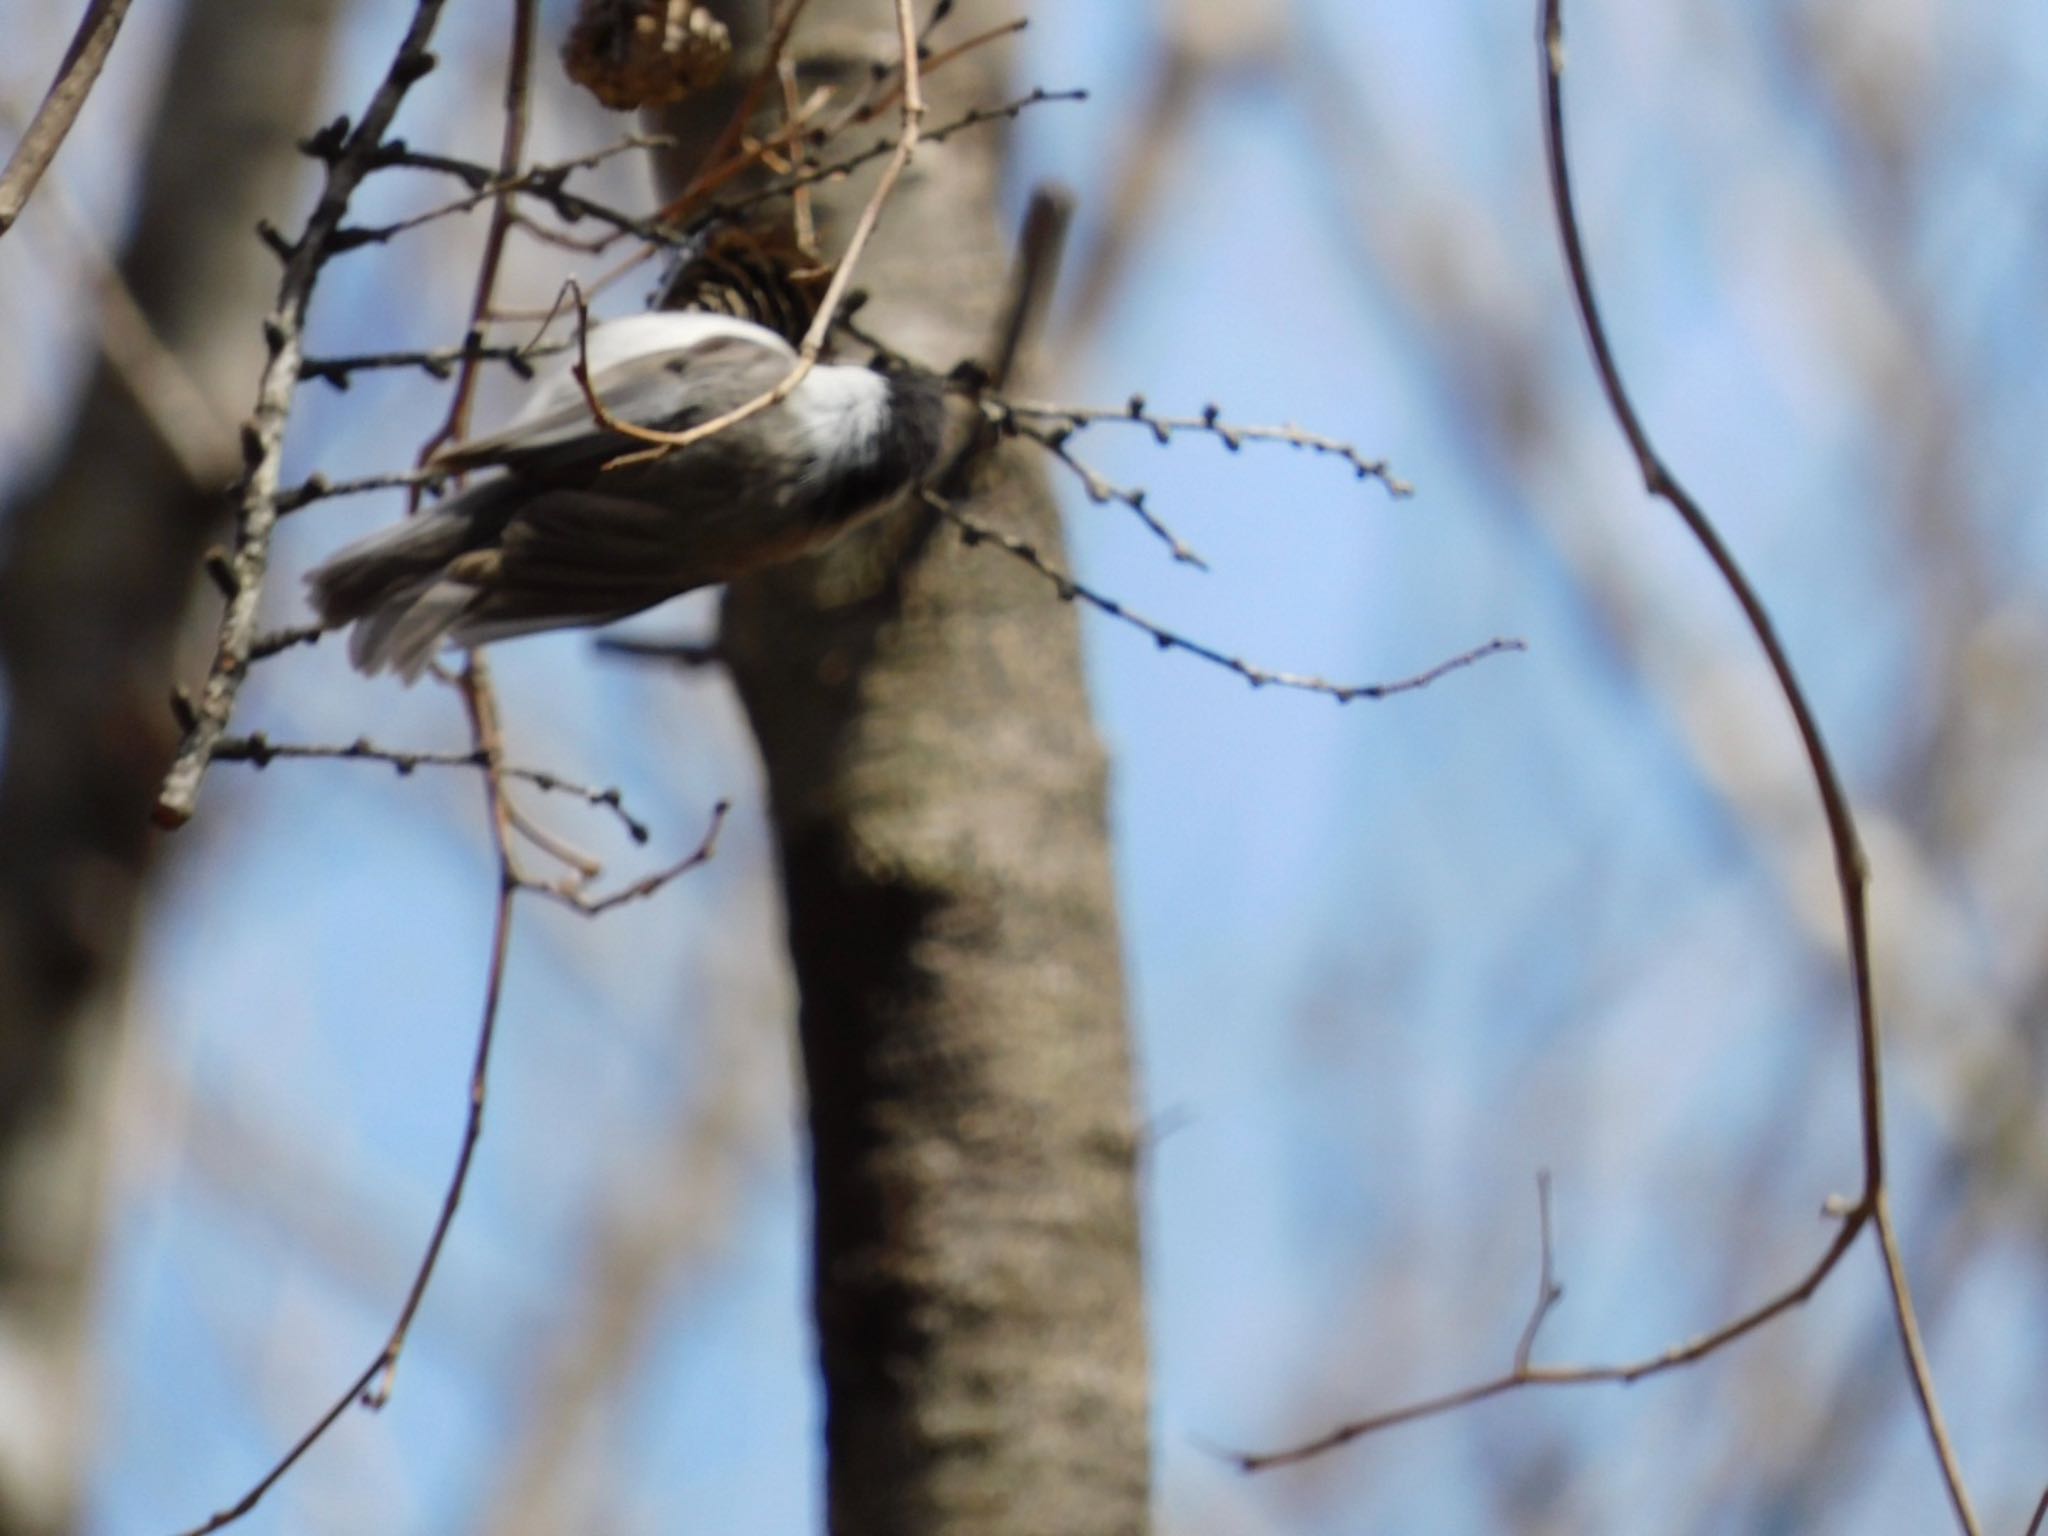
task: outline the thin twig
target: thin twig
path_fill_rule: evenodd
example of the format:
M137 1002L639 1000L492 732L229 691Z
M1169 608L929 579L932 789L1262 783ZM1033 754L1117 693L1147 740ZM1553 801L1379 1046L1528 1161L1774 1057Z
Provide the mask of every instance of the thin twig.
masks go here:
M305 359L302 365L302 379L326 381L338 389L347 389L351 374L361 371L416 367L436 379L445 380L454 375L457 365L470 360L503 362L522 378L531 378L530 359L567 351L567 342L533 342L516 345L486 345L476 338L461 346L407 351L403 350Z
M235 1504L220 1511L185 1536L207 1536L245 1517L356 1402L379 1407L388 1395L389 1383L445 1242L480 1138L490 1055L502 996L514 901L519 887L509 878L502 878L494 913L481 1017L469 1083L467 1116L453 1174L428 1243L394 1327L373 1359L310 1427ZM486 773L487 794L501 850L505 841L502 801L495 777Z
M277 516L286 516L318 501L391 489L413 490L437 487L449 478L448 470L427 467L416 469L369 475L341 481L331 481L316 471L298 485L274 493Z
M224 733L248 665L272 534L279 514L278 487L284 432L301 366L302 332L313 289L353 195L408 90L435 66L427 46L445 0L417 0L411 23L365 113L327 164L325 187L298 240L290 245L277 301L264 327L270 353L259 384L255 410L243 433L244 473L231 566L235 589L224 610L211 666L195 705L193 722L165 779L154 813L159 825L175 828L190 820L214 745Z
M1234 453L1247 442L1282 444L1343 460L1359 479L1376 478L1392 496L1404 498L1412 494L1413 486L1393 474L1386 460L1367 458L1353 445L1288 424L1277 426L1242 425L1224 421L1220 407L1209 403L1198 417L1165 416L1151 411L1143 395L1133 395L1123 409L1064 405L1051 402L985 399L985 408L999 412L1006 427L1010 418L1051 424L1054 431L1074 432L1105 424L1137 425L1147 429L1159 444L1168 445L1176 435L1196 433L1215 437Z
M1530 1370L1531 1356L1540 1331L1549 1314L1563 1298L1563 1288L1555 1276L1551 1207L1551 1180L1548 1170L1540 1170L1537 1175L1540 1250L1536 1301L1513 1355L1513 1368L1516 1374L1525 1374Z
M491 1053L509 955L511 921L518 885L511 866L509 805L502 782L502 741L487 673L480 659L472 656L459 682L476 741L490 764L483 776L487 812L499 866L499 885L487 966L485 1000L469 1082L467 1111L458 1155L430 1239L380 1362L359 1396L366 1407L380 1408L388 1402L405 1342L429 1286L467 1182L481 1135ZM529 12L536 0L517 0L522 14Z
M865 165L900 149L900 139L883 138L865 149L835 161L823 162L747 193L708 204L704 210L706 218L728 218L772 199L791 195L801 187L843 179ZM1000 122L1013 121L1027 109L1044 104L1085 102L1089 95L1084 89L1054 90L1035 88L1028 93L990 107L976 107L939 126L920 133L920 143L937 144L964 130Z
M223 738L215 750L216 761L249 763L259 770L278 760L315 760L370 763L388 766L402 778L422 769L489 769L494 765L482 747L464 751L415 750L385 747L362 737L343 745L271 741L263 732L248 735ZM648 827L624 805L622 792L616 787L599 788L573 780L551 770L499 763L495 769L500 777L524 783L544 793L566 795L611 813L637 845L649 841Z
M769 81L776 76L786 43L809 0L783 0L775 17L765 49L763 65L749 81L728 120L701 159L705 168L656 216L663 222L673 221L698 202L707 193L745 162L745 157L734 157L733 152L742 140Z
M795 0L784 6L769 39L763 65L720 134L703 157L704 168L657 215L663 222L685 222L706 214L713 220L765 199L794 194L799 200L814 182L831 179L895 149L895 140L885 140L835 167L821 167L815 176L798 169L734 202L711 203L711 195L759 163L779 171L768 151L774 144L749 145L744 129L754 116L765 84L783 71L785 45L808 0ZM832 142L849 129L867 123L903 99L901 62L878 70L868 92L833 120L806 133L807 145L776 135L790 144L797 160L808 159L805 148ZM1025 22L1017 21L1000 26L937 54L926 54L921 39L913 52L919 81L983 46L1024 29ZM921 135L925 143L937 142L954 131L1005 115L1003 108L968 117ZM936 7L926 31L943 17L946 6ZM808 104L803 115L807 120L815 108ZM1021 107L1012 107L1006 114L1013 118Z
M1553 209L1575 303L1610 410L1635 456L1647 492L1672 506L1742 610L1795 721L1821 805L1832 848L1855 993L1863 1188L1858 1198L1840 1208L1841 1224L1832 1242L1800 1282L1721 1328L1649 1360L1618 1367L1518 1368L1479 1386L1350 1423L1286 1452L1238 1459L1248 1471L1298 1461L1390 1426L1442 1413L1524 1386L1626 1381L1705 1358L1811 1297L1868 1225L1876 1232L1908 1371L1958 1525L1967 1536L1981 1533L1939 1407L1890 1210L1886 1175L1881 1036L1875 1005L1866 903L1867 867L1852 810L1805 692L1762 601L1705 511L1662 462L1622 381L1595 296L1571 189L1563 126L1562 75L1565 63L1559 0L1538 0L1538 36L1545 106L1545 136Z
M658 136L633 135L573 159L521 168L516 163L496 171L459 158L411 150L399 143L384 148L372 169L407 168L441 172L463 181L471 190L463 196L386 225L352 226L341 233L341 249L386 243L400 235L440 220L472 211L483 205L501 206L507 194L519 194L547 204L567 224L587 219L610 226L614 231L660 245L676 244L679 236L657 220L639 217L567 190L567 176L629 151L662 147L669 141Z
M919 66L922 76L927 80L948 65L987 45L1021 33L1029 28L1029 18L1019 17L993 26L942 51L930 52L920 40ZM901 96L901 65L891 64L876 77L874 84L885 88L869 94L827 131L832 134L873 121L897 103Z
M819 253L810 187L806 186L797 191L792 201L792 218L796 248L808 259L817 260ZM803 121L809 110L801 97L794 61L786 57L776 59L776 71L782 94L785 132ZM802 170L808 161L808 147L800 135L790 140L790 159L787 170Z
M586 916L595 917L624 904L652 896L677 879L709 862L715 855L717 841L730 810L730 802L720 800L714 807L709 826L696 848L677 862L604 897L593 897L577 885L520 878L520 887L560 903Z
M508 797L507 812L510 826L530 844L546 856L555 859L573 872L575 888L580 889L603 874L604 866L602 861L570 843L565 838L539 823Z
M1533 1348L1535 1332L1549 1309L1541 1303L1525 1329L1514 1365L1505 1373L1472 1386L1344 1423L1314 1438L1282 1450L1262 1453L1232 1453L1230 1459L1244 1472L1260 1472L1305 1461L1362 1438L1402 1425L1449 1413L1521 1388L1629 1383L1693 1363L1733 1343L1810 1298L1853 1243L1868 1215L1855 1212L1843 1225L1823 1257L1799 1281L1728 1324L1654 1355L1623 1363L1579 1366L1534 1366L1527 1364L1527 1351ZM1539 1298L1555 1295L1539 1275Z
M405 1340L424 1297L465 1187L481 1133L491 1047L507 962L511 913L519 888L512 847L513 825L496 700L485 661L471 652L458 681L475 751L484 757L485 807L498 867L497 917L490 953L484 1022L479 1034L461 1146L437 1223L387 1348L386 1359L362 1397L374 1409L388 1401ZM512 31L505 93L499 169L507 172L523 159L538 0L512 0ZM502 195L493 205L470 313L470 331L474 333L491 302L509 228L510 199ZM463 362L446 424L420 451L421 463L430 457L437 440L454 440L466 434L480 364L474 359Z
M514 0L513 36L504 103L498 182L507 184L523 159L528 116L526 106L535 19L534 0ZM470 311L469 335L476 336L490 307L514 208L507 189L495 192ZM417 455L417 464L424 467L442 445L467 435L480 368L478 358L462 360L447 417L441 428L427 439ZM489 715L488 677L473 678L473 686L483 689Z
M108 56L132 0L90 0L49 88L0 175L0 236L14 224L72 128Z
M341 237L346 246L383 242L426 224L474 210L504 191L546 203L564 222L593 221L607 225L614 233L593 243L599 250L628 234L654 247L689 246L705 224L726 221L764 202L793 195L812 186L841 179L900 148L900 137L885 137L858 152L836 160L818 162L776 178L748 193L706 201L705 195L761 162L763 152L789 147L789 129L786 125L749 150L737 150L714 163L695 186L669 205L674 211L702 205L690 228L680 232L668 222L669 211L641 217L566 189L565 177L624 149L662 143L658 138L636 137L574 159L501 174L482 164L449 155L417 151L394 141L379 153L371 169L410 168L452 176L469 187L469 193L390 225L350 227ZM920 131L919 144L938 144L968 129L1012 120L1034 106L1086 101L1087 91L1038 89L995 105L973 108L937 127ZM332 148L318 136L310 142L326 158ZM646 259L644 250L630 265Z
M1098 505L1114 503L1127 508L1154 537L1165 544L1174 560L1207 572L1209 563L1147 505L1147 492L1141 487L1118 485L1081 460L1067 446L1067 433L1050 431L1013 420L1007 424L1007 430L1037 443L1050 456L1073 474L1090 500ZM992 404L983 407L992 425L1002 423L1002 411Z
M721 665L724 660L723 649L714 641L659 640L630 637L599 637L595 648L600 652L642 661L659 661L683 668L700 668Z
M514 905L520 888L512 863L510 820L502 773L502 740L487 674L474 656L459 681L477 752L483 756L486 805L498 866L498 889L487 963L485 992L468 1090L468 1105L459 1151L432 1232L396 1320L382 1348L361 1375L235 1505L215 1515L190 1536L205 1536L245 1516L355 1402L377 1409L388 1401L397 1365L432 1278L466 1185L481 1135L490 1059L504 986ZM515 159L523 130L536 0L516 0L506 105L506 149ZM433 64L424 47L442 0L420 0L414 23L377 99L381 103L395 79L418 79ZM285 376L277 408L279 434L296 380L297 338L290 335L291 372ZM478 285L477 310L487 302L503 234L487 245L486 276ZM356 133L379 143L396 102L378 119L375 105ZM346 149L329 165L330 188L351 160ZM299 317L320 262L314 259L298 302ZM345 210L345 194L334 207L330 232ZM270 463L268 491L275 492L275 462ZM301 249L314 249L311 226ZM255 582L244 585L253 609ZM208 748L218 745L218 729Z
M1861 1203L1876 1232L1908 1375L1960 1530L1971 1536L1980 1529L1939 1404L1891 1212L1886 1167L1881 1029L1875 1003L1866 896L1868 868L1853 813L1813 710L1762 601L1705 511L1662 462L1622 381L1594 294L1570 186L1563 122L1562 77L1565 63L1560 0L1539 0L1539 53L1544 83L1546 142L1553 204L1576 305L1609 406L1638 463L1647 493L1668 503L1703 550L1743 612L1794 719L1809 764L1831 841L1855 994L1864 1173Z
M2044 1490L2023 1536L2039 1536L2048 1525L2048 1488Z
M1378 700L1425 688L1444 676L1498 654L1526 650L1520 639L1496 638L1444 660L1415 675L1391 681L1367 684L1342 684L1313 675L1267 669L1177 633L1132 610L1118 600L1083 583L1051 563L1031 543L969 517L948 500L928 490L922 494L926 505L957 528L970 545L988 542L1043 576L1064 601L1077 601L1148 636L1162 650L1179 650L1236 674L1254 688L1270 687L1325 695L1344 705L1357 700Z

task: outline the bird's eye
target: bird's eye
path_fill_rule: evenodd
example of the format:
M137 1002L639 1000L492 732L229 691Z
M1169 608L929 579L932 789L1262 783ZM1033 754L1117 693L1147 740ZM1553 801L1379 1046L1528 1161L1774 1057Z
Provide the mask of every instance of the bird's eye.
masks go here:
M669 361L665 366L666 371L677 375L681 375L688 371L688 363L686 359L679 358Z

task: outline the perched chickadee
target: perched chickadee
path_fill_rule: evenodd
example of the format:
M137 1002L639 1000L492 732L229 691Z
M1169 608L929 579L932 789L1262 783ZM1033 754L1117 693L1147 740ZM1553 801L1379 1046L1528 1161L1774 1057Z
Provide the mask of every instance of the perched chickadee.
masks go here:
M444 644L471 646L538 631L606 624L676 596L815 551L881 508L932 466L943 426L939 382L925 375L819 364L787 399L687 448L606 472L606 463L649 445L597 425L570 358L536 383L531 397L506 430L436 457L432 467L458 472L498 467L503 473L341 551L307 576L312 602L326 627L355 626L348 650L355 666L369 675L388 669L412 683ZM678 432L740 406L778 385L797 360L790 343L764 326L723 314L657 312L592 326L585 337L591 389L613 418L639 427Z

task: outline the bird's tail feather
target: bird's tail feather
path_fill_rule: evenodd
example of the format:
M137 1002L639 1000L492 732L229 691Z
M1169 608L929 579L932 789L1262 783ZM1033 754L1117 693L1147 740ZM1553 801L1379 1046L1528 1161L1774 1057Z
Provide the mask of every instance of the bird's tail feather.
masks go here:
M472 523L461 511L437 507L347 546L306 575L310 599L322 622L333 628L368 616L436 573L464 549Z
M349 648L351 663L368 676L390 669L409 685L420 677L478 597L477 590L457 581L431 578L388 595L378 608L356 621Z
M473 587L445 578L446 567L474 543L480 527L488 525L500 485L495 481L343 548L306 576L310 600L323 625L333 630L354 624L349 650L353 664L367 674L390 669L409 682L416 680L478 595Z

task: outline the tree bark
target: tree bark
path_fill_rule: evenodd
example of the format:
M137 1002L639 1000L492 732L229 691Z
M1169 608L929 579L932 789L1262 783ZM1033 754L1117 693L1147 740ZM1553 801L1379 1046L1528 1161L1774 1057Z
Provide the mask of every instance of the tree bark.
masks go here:
M1132 1083L1106 818L1106 763L1087 708L1077 618L1038 578L993 550L968 548L908 508L813 560L733 587L725 603L722 641L766 769L797 979L815 1197L814 1294L825 1398L829 1529L838 1536L1123 1536L1148 1529L1148 1427ZM1001 303L1008 252L995 224L1001 140L967 135L922 152L891 205L857 279L873 295L862 322L939 368L982 351ZM858 90L872 61L896 57L891 7L876 0L812 0L793 48L807 79ZM981 468L971 510L1056 554L1059 516L1035 465L1001 450ZM929 82L933 121L1003 93L999 50L982 49ZM868 181L822 189L819 209L828 250L865 200ZM952 25L963 38L999 17L993 5L964 4Z
M88 1426L84 1363L100 1198L107 1060L138 906L154 845L147 813L175 737L167 707L173 649L190 602L200 555L226 507L217 484L195 483L189 430L180 457L106 362L94 368L68 442L0 525L0 664L7 678L5 748L0 763L0 1187L0 1536L71 1530ZM156 130L146 134L133 243L121 271L140 308L206 398L240 401L263 355L258 316L275 281L275 264L251 233L257 214L282 212L298 165L293 143L316 91L338 0L191 0L167 74ZM237 463L232 427L222 427L213 460L223 485Z

